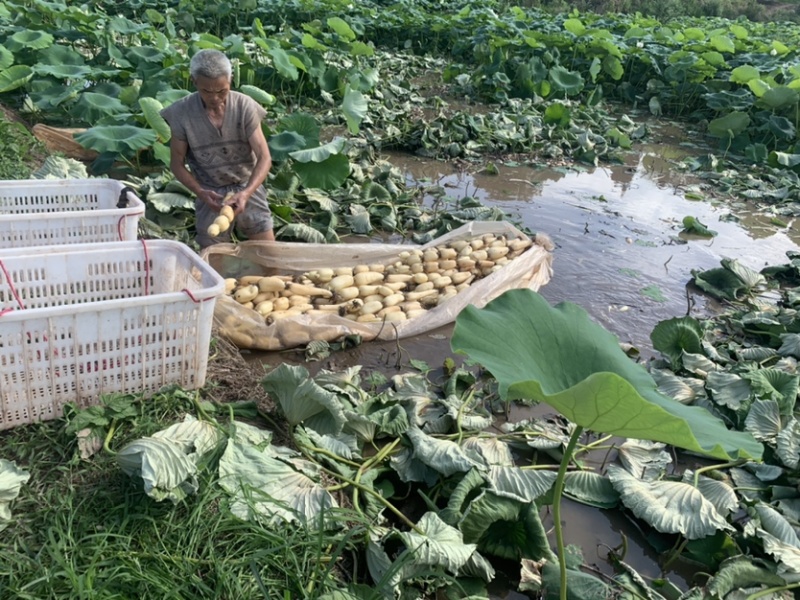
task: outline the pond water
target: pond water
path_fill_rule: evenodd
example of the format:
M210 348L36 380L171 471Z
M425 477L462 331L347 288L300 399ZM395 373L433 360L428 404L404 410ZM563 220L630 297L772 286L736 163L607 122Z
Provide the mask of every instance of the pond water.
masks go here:
M555 244L552 280L539 291L552 304L568 300L585 308L591 317L626 343L637 347L643 359L653 355L648 335L659 321L688 314L701 317L713 311L716 305L690 286L691 271L719 267L721 258L734 258L754 269L786 262L786 251L799 249L800 231L792 224L782 230L758 214L737 209L738 222L729 220L731 209L722 202L691 201L684 196L685 189L697 182L676 170L671 162L696 150L690 140L678 138L665 143L642 146L623 165L569 170L500 165L497 176L455 169L452 165L406 155L390 154L385 158L406 172L409 185L444 186L452 198L475 197L485 205L496 206L508 213L512 221L549 235ZM640 530L619 511L603 511L567 501L563 511L566 542L581 545L587 562L606 574L612 571L606 559L609 547L617 547L625 535L629 547L625 560L646 577L661 576L657 558ZM421 359L436 367L450 354L450 326L419 336L395 342L371 342L347 352L336 353L321 363L304 363L302 353L252 354L252 360L274 365L278 362L303 363L313 374L320 368L339 368L358 364L390 374L400 365L408 369L408 358ZM691 215L719 234L711 239L689 238L681 234L683 217ZM684 590L699 581L693 581L694 568L676 561L667 576ZM506 600L528 598L501 581L493 589L494 598ZM531 417L531 409L515 409L509 417L514 420ZM538 414L549 412L548 407L539 407ZM553 524L546 515L545 526Z

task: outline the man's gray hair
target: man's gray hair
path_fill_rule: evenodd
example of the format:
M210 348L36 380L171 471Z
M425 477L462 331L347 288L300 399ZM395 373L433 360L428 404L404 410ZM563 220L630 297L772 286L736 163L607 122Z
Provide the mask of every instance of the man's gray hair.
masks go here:
M231 62L227 56L220 51L212 49L203 49L196 53L192 58L190 62L190 74L192 78L201 77L212 79L223 77L231 78L232 74L232 67Z

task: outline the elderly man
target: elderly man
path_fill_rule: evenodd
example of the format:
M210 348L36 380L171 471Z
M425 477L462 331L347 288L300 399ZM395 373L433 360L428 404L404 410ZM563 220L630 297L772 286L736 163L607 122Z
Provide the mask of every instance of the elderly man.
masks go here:
M221 51L206 49L195 53L190 62L190 75L197 91L163 109L161 114L171 127L171 158L170 167L176 178L196 195L197 242L201 248L230 239L230 229L214 238L207 232L223 205L223 200L230 192L234 194L224 202L233 208L238 229L251 240L274 240L273 221L263 184L271 167L271 155L260 125L267 111L248 96L231 90L232 70L231 62Z

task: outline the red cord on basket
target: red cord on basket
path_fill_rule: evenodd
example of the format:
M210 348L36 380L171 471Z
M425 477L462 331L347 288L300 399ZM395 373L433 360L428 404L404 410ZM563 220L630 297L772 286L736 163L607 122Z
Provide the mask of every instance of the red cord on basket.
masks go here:
M186 293L191 299L193 302L198 303L207 301L213 299L213 297L209 297L201 300L198 300L188 288L185 288L181 290L181 291Z
M18 304L21 310L25 308L23 303L16 290L4 264L0 260L0 267L7 281L12 293Z
M124 241L124 239L122 229L122 225L126 218L126 216L122 216L118 221L117 229L118 231L118 240L120 241Z
M144 250L145 260L145 296L149 295L149 277L150 273L149 262L149 258L147 246L144 240L140 240Z
M15 309L11 308L7 308L0 310L0 317L1 317L6 314L11 312Z

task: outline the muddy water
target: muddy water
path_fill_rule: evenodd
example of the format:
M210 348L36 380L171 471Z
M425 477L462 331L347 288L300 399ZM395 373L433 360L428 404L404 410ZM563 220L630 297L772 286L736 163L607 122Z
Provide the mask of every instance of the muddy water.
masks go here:
M596 321L618 336L621 341L637 347L645 358L652 354L648 335L659 321L680 315L704 316L714 309L713 304L688 285L692 271L719 267L721 258L735 258L753 269L785 262L785 251L798 249L800 231L792 225L780 230L763 217L737 210L740 222L727 220L732 211L723 203L687 200L683 192L696 181L677 172L669 162L693 150L679 139L676 144L645 146L624 165L574 170L558 170L500 164L498 176L458 170L442 163L394 153L386 158L406 172L410 185L445 187L452 198L475 197L485 204L502 208L513 221L549 235L555 243L554 277L540 292L552 303L567 301L583 306ZM581 545L587 562L608 574L607 548L619 546L624 535L629 545L625 560L646 577L660 577L658 559L639 530L618 511L601 511L567 501L564 512L566 542ZM408 369L408 358L423 359L436 368L450 353L451 326L399 342L369 343L345 353L337 353L321 363L304 363L302 353L256 354L251 359L275 366L279 362L303 363L313 373L321 367L336 368L358 364L390 374ZM683 217L691 215L719 234L711 239L689 238L681 234ZM685 590L694 583L692 567L676 562L667 577ZM493 597L507 599L527 598L501 583L494 586ZM513 419L531 417L531 412L515 411Z

